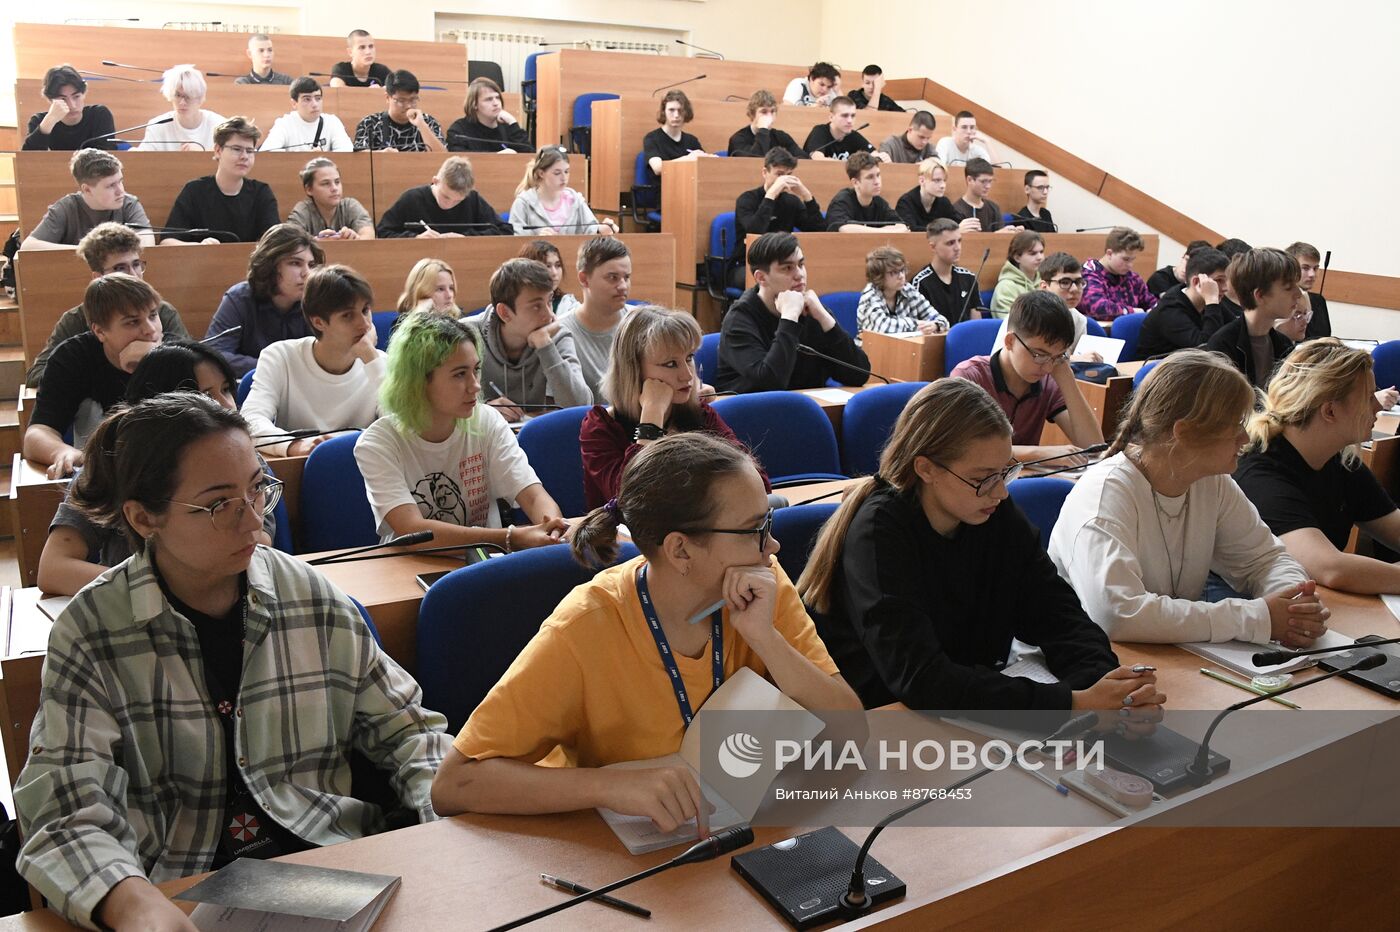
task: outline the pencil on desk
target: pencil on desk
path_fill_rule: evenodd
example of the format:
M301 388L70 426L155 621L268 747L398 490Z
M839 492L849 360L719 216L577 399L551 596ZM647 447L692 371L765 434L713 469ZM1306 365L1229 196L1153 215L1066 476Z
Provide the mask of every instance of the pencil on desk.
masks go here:
M1267 691L1248 682L1234 678L1206 668L1200 668L1201 673L1213 679L1259 695L1267 696L1273 701L1292 709L1301 710L1302 707L1286 699L1273 695Z

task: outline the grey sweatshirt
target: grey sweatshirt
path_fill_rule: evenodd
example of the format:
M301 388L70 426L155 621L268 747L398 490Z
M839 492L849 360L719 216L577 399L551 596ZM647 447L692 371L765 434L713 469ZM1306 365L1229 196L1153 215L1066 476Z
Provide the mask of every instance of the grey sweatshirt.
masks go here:
M482 357L482 390L487 402L503 394L518 404L538 404L553 403L565 407L592 404L592 395L581 371L572 333L562 327L550 343L538 350L527 345L518 360L512 362L508 360L501 341L499 316L489 311L480 327L485 348Z

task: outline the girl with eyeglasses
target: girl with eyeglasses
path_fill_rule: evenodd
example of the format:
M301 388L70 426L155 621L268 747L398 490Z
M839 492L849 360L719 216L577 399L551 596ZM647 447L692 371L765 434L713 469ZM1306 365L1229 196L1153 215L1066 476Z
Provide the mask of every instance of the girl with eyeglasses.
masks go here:
M417 683L381 651L353 603L308 565L258 543L263 515L275 504L279 486L264 473L242 417L201 394L177 391L113 412L94 434L84 490L75 502L102 526L121 528L138 552L80 592L60 615L51 632L29 758L14 791L25 840L17 868L67 919L89 928L193 928L155 884L221 867L239 857L266 858L373 834L394 825L435 818L429 799L431 779L446 746L444 717L422 708ZM351 775L351 755L363 755L393 785L382 804L357 798Z
M1087 618L1073 590L1059 578L1041 546L1038 532L1008 497L1007 480L1020 471L1012 459L1010 424L996 401L972 382L949 378L930 383L912 398L897 421L876 474L849 490L821 533L797 587L805 603L815 610L820 637L868 709L898 701L914 709L1136 709L1149 716L1164 700L1151 673L1120 667L1105 635ZM1056 684L1000 674L1015 639L1042 649Z
M562 235L606 236L620 232L617 223L610 218L599 222L581 193L569 187L570 167L568 152L561 146L545 146L526 167L523 178L517 188L509 219L516 235L527 236Z
M577 528L571 544L575 558L587 565L608 565L616 558L619 526L625 524L642 555L604 570L566 597L463 726L433 784L433 805L442 816L466 811L531 814L601 807L650 819L665 833L696 817L705 805L698 784L686 768L600 769L614 763L650 759L676 753L692 715L721 683L744 666L767 678L792 700L811 710L857 710L860 704L825 650L793 586L773 558L779 548L771 533L771 512L760 476L750 456L730 443L701 432L687 432L653 442L627 464L617 498L589 513Z
M1240 640L1263 644L1275 639L1290 647L1306 647L1325 632L1329 612L1316 595L1314 581L1270 531L1232 477L1241 447L1250 439L1243 426L1255 403L1255 394L1245 376L1220 354L1185 348L1156 365L1137 390L1105 460L1089 468L1066 498L1050 539L1049 554L1063 577L1075 587L1090 617L1115 640L1172 643ZM1212 598L1224 588L1207 582L1213 572L1233 591L1217 601Z

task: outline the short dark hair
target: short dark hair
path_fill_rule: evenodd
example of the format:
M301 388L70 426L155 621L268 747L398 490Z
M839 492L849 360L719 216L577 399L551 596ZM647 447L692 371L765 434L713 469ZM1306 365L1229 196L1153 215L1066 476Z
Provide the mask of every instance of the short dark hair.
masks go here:
M526 258L514 258L508 260L495 270L489 281L489 290L492 307L487 317L495 315L495 306L503 304L513 310L521 292L527 287L539 290L552 297L554 289L550 272L542 262Z
M1301 277L1299 264L1293 256L1280 249L1266 247L1251 249L1234 257L1229 266L1229 282L1241 307L1245 309L1257 308L1256 290L1267 291L1276 284L1281 284L1286 288L1296 288Z
M1320 262L1322 257L1317 247L1305 242L1297 241L1287 246L1285 251L1300 261L1305 259L1315 263Z
M252 140L255 145L262 138L262 132L249 118L242 116L234 116L227 119L216 127L213 136L213 142L216 147L222 147L227 144L229 140L235 137L242 137Z
M386 95L391 96L400 91L412 94L420 93L421 89L419 81L413 73L407 70L400 69L389 72L385 79L384 86Z
M1074 343L1075 330L1072 313L1062 299L1054 292L1043 290L1034 290L1021 294L1013 301L1008 318L1008 331L1021 336L1038 337L1051 343L1069 346Z
M1131 228L1123 226L1119 226L1111 229L1105 237L1105 250L1114 252L1129 251L1140 251L1145 247L1141 235Z
M1039 177L1048 177L1048 175L1045 171L1037 169L1033 169L1025 172L1023 183L1026 186L1031 186L1033 181Z
M878 169L880 162L872 153L859 151L851 154L845 164L845 170L849 180L857 180L863 172L873 167Z
M1249 251L1253 248L1246 242L1238 238L1227 238L1213 247L1222 252L1228 257L1232 259L1237 255L1245 253Z
M829 111L834 113L838 106L849 106L855 109L856 105L853 99L846 95L841 95L834 98L829 105Z
M584 242L578 249L576 267L577 271L591 275L598 267L607 262L630 256L630 250L620 238L607 236L605 237L595 237Z
M658 106L656 120L657 124L664 124L666 119L666 108L668 103L675 102L680 103L683 123L690 123L694 118L694 112L692 104L683 90L675 89L665 93Z
M122 273L114 273L96 278L89 283L85 291L82 308L84 318L89 327L94 325L106 328L119 316L128 312L142 312L161 305L161 297L152 286L134 276Z
M290 86L290 98L294 101L298 100L301 95L317 93L322 91L321 85L313 77L307 76L300 76Z
M43 82L43 93L46 99L56 99L63 86L72 86L80 93L84 93L87 88L86 82L73 66L67 63L47 69Z
M124 224L110 221L99 224L87 233L77 244L76 255L85 262L93 272L101 273L108 258L115 254L135 252L139 255L142 251L142 244L138 234Z
M748 248L747 257L750 269L754 271L767 271L774 263L782 261L793 255L800 248L796 236L789 232L770 232L762 235Z
M830 63L822 61L818 61L811 66L808 75L808 79L816 79L820 78L835 81L839 80L840 76L840 70Z
M371 33L365 30L356 28L347 35L347 42L353 42L354 39L358 37L371 37Z
M760 108L778 108L778 102L772 93L764 88L754 92L748 100L746 114L752 119Z
M199 364L209 363L218 369L232 392L236 389L239 379L223 354L202 343L190 340L175 340L158 344L142 359L128 381L125 396L126 404L134 404L151 397L171 391L199 391L196 369Z
M302 303L302 312L309 324L314 320L328 321L335 313L361 305L373 303L373 291L368 281L352 268L339 264L318 266L307 277Z
M1213 248L1209 242L1200 239L1190 241L1185 248L1184 253L1188 255L1198 249L1203 248Z
M882 68L876 64L869 64L863 69L862 74L866 76L870 76L883 74Z
M975 114L967 110L961 110L954 116L954 125L955 125L965 119L976 119Z
M934 238L942 235L948 232L959 230L959 222L946 217L940 217L930 222L926 228L926 235L930 238Z
M798 163L797 158L787 149L781 146L774 146L764 155L764 169L771 169L775 167L781 167L795 169Z
M1031 251L1037 243L1044 247L1044 240L1040 233L1032 230L1021 230L1012 236L1008 245L1007 261L1016 264L1019 257L1025 253Z
M1185 274L1188 280L1199 274L1209 275L1228 267L1230 263L1230 258L1220 251L1211 247L1207 246L1188 253L1185 269Z
M1041 280L1048 283L1065 273L1073 273L1082 271L1082 264L1079 259L1070 253L1061 251L1046 256L1039 269L1039 276Z
M914 110L911 116L910 123L910 129L917 126L933 131L936 127L936 118L932 112L924 110Z
M980 157L973 157L964 164L965 178L970 179L973 177L984 175L994 175L994 168L990 162Z

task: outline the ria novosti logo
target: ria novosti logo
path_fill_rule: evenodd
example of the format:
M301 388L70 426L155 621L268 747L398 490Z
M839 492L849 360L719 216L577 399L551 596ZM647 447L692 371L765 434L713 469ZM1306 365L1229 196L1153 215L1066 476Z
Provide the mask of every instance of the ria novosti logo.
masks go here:
M717 752L718 761L725 774L736 779L743 779L754 775L762 765L763 757L763 750L761 742L751 734L739 732L730 735L721 744Z

